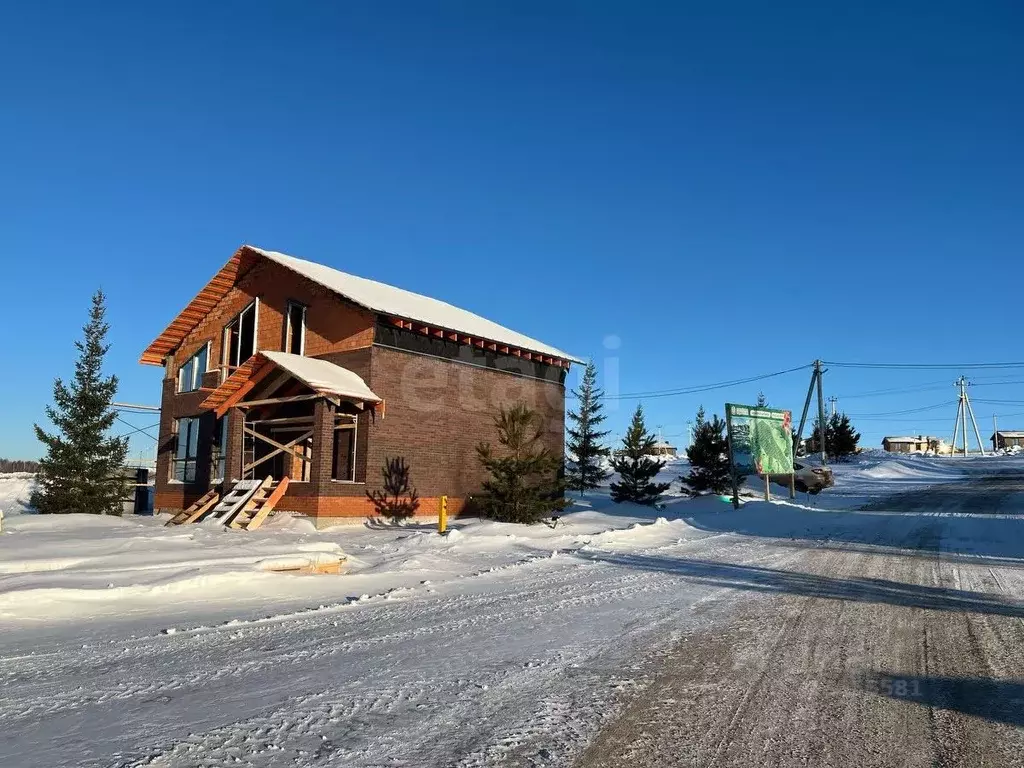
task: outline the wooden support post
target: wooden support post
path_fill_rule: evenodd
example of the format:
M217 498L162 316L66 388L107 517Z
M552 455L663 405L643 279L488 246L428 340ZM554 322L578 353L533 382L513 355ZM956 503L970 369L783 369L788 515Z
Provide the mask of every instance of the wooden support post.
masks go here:
M770 487L770 473L765 472L764 476L765 482L765 501L767 502L771 500Z
M790 473L789 499L796 499L795 476L795 471Z

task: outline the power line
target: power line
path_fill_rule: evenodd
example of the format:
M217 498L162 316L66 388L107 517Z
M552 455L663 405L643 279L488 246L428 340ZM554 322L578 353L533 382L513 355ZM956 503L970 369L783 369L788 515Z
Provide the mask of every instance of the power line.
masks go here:
M625 393L617 395L606 395L606 399L638 399L664 397L698 393L731 387L771 378L812 368L811 364L807 364L786 370L711 384L668 390L655 390L644 392Z
M885 412L877 412L854 414L856 413L846 414L852 418L867 418L882 417L923 412L934 409L947 407L952 404L959 402L950 400L928 406Z
M145 427L138 427L119 417L115 416L115 419L129 427L133 427L133 431L121 436L129 436L138 433L143 434L155 441L159 438L146 431L159 426L159 423Z
M891 394L902 394L928 391L945 390L948 386L948 381L944 380L940 382L932 382L910 387L881 389L852 394L845 394L841 396L843 400L881 396Z
M1024 362L976 363L876 363L851 362L823 361L823 364L836 367L879 369L918 370L969 369L1015 369L1024 368Z

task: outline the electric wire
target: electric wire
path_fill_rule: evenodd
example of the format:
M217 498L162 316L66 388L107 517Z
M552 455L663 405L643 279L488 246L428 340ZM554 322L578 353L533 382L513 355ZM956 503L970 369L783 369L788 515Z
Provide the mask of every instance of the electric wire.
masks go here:
M610 395L606 394L605 399L612 400L657 398L699 393L717 390L768 379L812 368L812 364L806 364L795 368L738 379L703 385L697 385L689 387L665 390L653 390L641 392L635 392Z

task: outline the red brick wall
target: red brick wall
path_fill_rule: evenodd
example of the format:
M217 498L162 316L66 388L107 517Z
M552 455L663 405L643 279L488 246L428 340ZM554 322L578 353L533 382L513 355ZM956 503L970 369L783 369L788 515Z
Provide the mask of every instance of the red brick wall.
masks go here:
M369 382L372 390L386 401L385 416L369 422L368 445L365 453L370 486L380 483L380 470L387 456L403 455L410 465L412 482L422 497L448 496L460 499L477 493L485 476L476 454L476 445L482 441L498 441L493 419L501 406L508 406L520 401L537 411L541 418L545 445L558 456L562 456L564 435L564 387L560 384L382 347L373 346ZM423 510L427 514L435 514L436 510Z
M260 299L258 315L258 348L262 350L283 350L285 314L288 300L294 300L307 305L306 322L305 355L320 356L333 352L369 346L373 342L374 315L341 299L335 294L282 266L263 259L249 270L197 327L188 334L175 354L172 370L176 376L177 369L207 341L212 341L210 367L218 365L222 358L223 328L258 295Z
M259 350L282 350L284 339L284 315L289 299L307 304L305 350L307 355L316 356L369 347L373 340L375 315L341 300L337 295L275 263L264 260L256 263L193 331L184 339L167 371L170 376L164 380L157 466L155 508L177 508L179 504L170 502L183 499L186 505L203 493L208 486L209 470L201 449L196 483L185 486L170 481L170 462L175 443L173 424L176 418L203 414L198 406L219 382L219 372L215 370L204 375L203 390L179 394L175 391L178 368L205 343L212 342L209 366L219 365L224 327L258 295L260 299L257 334ZM200 446L206 446L213 437L214 421L212 414L205 414L200 437Z

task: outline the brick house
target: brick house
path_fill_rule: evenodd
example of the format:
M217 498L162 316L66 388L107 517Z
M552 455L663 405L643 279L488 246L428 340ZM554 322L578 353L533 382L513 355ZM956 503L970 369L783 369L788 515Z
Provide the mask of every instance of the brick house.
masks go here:
M289 476L290 484L278 508L309 514L320 524L373 513L365 491L382 486L380 470L386 457L403 455L411 468L411 479L421 498L420 515L436 515L440 496L449 496L449 513L458 514L485 477L474 452L478 442L497 440L492 419L500 407L523 401L540 415L545 446L562 456L564 435L564 381L571 363L579 360L555 348L446 303L280 253L243 245L144 352L139 362L164 367L154 507L160 510L181 510L214 486L246 477Z

